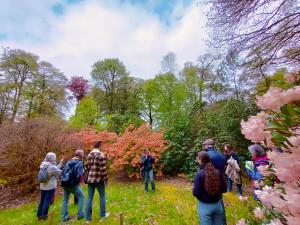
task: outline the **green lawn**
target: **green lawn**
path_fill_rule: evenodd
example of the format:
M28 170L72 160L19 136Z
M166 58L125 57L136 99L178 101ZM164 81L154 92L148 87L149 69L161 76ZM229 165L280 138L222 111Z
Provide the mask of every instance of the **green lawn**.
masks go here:
M198 224L197 207L197 202L191 192L192 185L186 182L175 180L167 181L156 181L157 189L156 193L144 193L142 183L140 182L120 182L114 181L110 183L107 189L107 209L111 214L102 224L116 225L120 223L120 212L124 217L124 224L130 224L139 225L143 224L180 225L189 225ZM38 223L35 216L36 214L37 202L15 208L0 210L0 225L49 224L49 222ZM235 224L241 218L246 216L249 212L245 205L238 199L235 193L225 193L224 198L226 206L226 212L228 224ZM54 220L53 224L61 224L61 197L58 197L54 206L48 212L54 211ZM93 222L90 224L99 224L99 199L97 193L93 203ZM70 215L76 215L76 207L71 203L69 210ZM79 222L75 221L67 224L83 224L83 221ZM85 186L84 190L86 194Z

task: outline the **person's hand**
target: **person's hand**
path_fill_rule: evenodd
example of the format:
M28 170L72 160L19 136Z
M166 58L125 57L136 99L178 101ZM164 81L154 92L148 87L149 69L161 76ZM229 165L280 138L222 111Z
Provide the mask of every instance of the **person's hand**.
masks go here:
M108 180L105 180L104 183L106 187L108 184Z
M64 164L64 157L62 157L60 161L60 164Z

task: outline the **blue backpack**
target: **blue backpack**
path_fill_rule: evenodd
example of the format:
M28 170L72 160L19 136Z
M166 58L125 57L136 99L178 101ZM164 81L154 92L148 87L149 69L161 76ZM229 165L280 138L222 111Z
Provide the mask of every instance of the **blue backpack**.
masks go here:
M61 186L64 187L69 187L77 185L80 181L81 180L77 179L77 175L76 166L80 161L71 165L68 162L67 164L63 170L62 172L61 179Z
M48 181L48 171L47 173L48 166L41 168L40 169L38 175L38 179L39 183L44 183Z

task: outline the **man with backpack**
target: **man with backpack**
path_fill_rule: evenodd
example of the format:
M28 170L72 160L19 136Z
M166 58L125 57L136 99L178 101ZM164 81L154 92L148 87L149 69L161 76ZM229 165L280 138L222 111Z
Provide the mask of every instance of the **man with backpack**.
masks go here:
M100 218L102 219L109 216L109 213L106 213L106 205L105 188L107 184L108 180L107 171L107 158L104 153L100 151L101 141L97 141L94 145L94 149L88 155L85 167L85 176L84 180L88 185L88 197L86 205L86 223L90 222L92 218L92 205L95 189L97 189L100 197Z
M82 190L80 186L80 181L83 174L83 161L84 154L83 150L76 150L75 155L72 159L67 162L62 172L61 183L62 188L63 187L64 191L64 195L62 209L62 221L65 222L70 220L71 218L68 214L68 206L69 198L71 193L75 195L77 197L78 201L78 207L77 220L83 219L84 217L84 210L83 212L84 204L84 195Z

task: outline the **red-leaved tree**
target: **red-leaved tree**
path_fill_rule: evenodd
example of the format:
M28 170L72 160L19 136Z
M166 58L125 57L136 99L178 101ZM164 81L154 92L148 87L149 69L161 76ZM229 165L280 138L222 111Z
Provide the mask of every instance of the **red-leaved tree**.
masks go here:
M77 102L78 102L87 94L89 85L88 84L88 80L85 79L81 76L72 76L67 87L72 93L75 98L76 98Z

